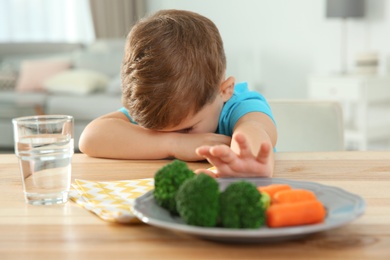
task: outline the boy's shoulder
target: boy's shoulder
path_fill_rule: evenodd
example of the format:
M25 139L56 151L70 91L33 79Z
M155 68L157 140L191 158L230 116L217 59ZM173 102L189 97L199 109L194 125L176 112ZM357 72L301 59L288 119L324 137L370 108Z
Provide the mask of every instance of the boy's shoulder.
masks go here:
M238 82L240 83L236 83L234 87L234 92L232 98L227 102L231 101L232 102L242 101L248 99L259 99L263 101L265 101L265 97L260 93L259 92L254 90L250 90L247 82Z

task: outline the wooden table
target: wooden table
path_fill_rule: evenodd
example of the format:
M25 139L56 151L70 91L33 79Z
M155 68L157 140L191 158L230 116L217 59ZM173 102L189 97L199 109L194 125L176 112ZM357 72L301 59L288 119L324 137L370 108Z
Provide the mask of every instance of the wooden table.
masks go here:
M351 223L340 228L311 235L302 239L279 243L261 244L226 244L208 241L142 224L134 225L112 224L104 221L72 202L59 206L31 206L24 202L17 159L14 155L0 155L0 259L166 259L265 259L269 258L290 259L390 259L390 152L332 152L330 153L277 153L276 158L276 168L274 177L311 181L340 187L363 197L366 201L367 207L365 215ZM132 179L152 177L155 171L168 161L128 161L97 159L80 154L75 154L73 162L73 178L101 181ZM209 166L204 163L189 163L191 168Z

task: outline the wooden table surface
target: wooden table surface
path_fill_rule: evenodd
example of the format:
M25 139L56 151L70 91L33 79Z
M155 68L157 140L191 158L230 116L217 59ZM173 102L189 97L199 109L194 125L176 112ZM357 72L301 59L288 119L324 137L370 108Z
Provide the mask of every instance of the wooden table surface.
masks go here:
M0 259L220 259L390 259L390 152L330 152L328 153L277 153L276 158L276 167L274 177L310 181L336 186L360 195L365 199L367 207L365 214L351 223L342 227L308 236L302 239L278 243L254 244L228 244L206 241L180 233L165 230L143 224L133 225L114 224L106 222L72 202L59 206L31 206L24 202L16 155L0 155ZM91 158L81 154L75 154L73 161L73 169L72 178L100 181L109 181L153 177L154 172L169 161L139 161L111 160ZM190 168L209 167L204 163L190 163Z

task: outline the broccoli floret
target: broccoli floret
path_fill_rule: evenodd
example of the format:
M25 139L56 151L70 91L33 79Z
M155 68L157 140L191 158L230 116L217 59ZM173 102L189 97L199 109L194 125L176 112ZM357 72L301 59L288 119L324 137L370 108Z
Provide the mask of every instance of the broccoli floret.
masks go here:
M185 181L179 189L176 195L177 211L178 209L179 214L186 224L207 227L213 227L217 224L219 212L219 196L220 194L218 182L213 178L205 174L201 173L195 177Z
M229 185L220 195L220 217L222 226L228 228L258 228L264 224L265 220L265 210L262 204L261 195L254 184L246 181L239 181Z
M178 160L174 160L174 161L166 165L157 171L154 178L154 197L158 205L166 209L173 214L177 214L176 204L175 199L176 193L179 188L184 181L195 176L195 173L191 170L190 170L185 162Z

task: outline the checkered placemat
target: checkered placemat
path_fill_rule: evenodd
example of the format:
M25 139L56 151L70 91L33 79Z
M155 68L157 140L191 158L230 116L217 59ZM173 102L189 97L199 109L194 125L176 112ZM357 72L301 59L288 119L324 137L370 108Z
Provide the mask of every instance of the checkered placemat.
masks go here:
M72 184L72 189L70 193L70 199L86 209L92 212L105 221L123 223L137 223L141 222L133 215L131 208L136 198L144 194L148 191L154 188L154 178L148 178L146 179L130 180L106 182L99 182L76 179L74 184Z

